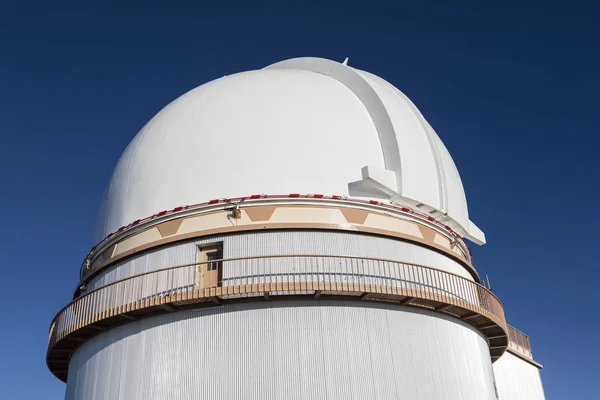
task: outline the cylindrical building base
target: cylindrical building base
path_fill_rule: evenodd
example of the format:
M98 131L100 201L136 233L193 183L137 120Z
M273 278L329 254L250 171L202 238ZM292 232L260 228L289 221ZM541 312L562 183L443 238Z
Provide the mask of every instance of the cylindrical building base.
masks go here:
M268 399L470 399L477 400L496 399L494 379L488 346L485 337L473 327L455 318L415 308L356 301L316 300L275 300L227 304L223 306L176 312L129 323L96 336L77 350L70 361L66 400L95 399L117 400Z

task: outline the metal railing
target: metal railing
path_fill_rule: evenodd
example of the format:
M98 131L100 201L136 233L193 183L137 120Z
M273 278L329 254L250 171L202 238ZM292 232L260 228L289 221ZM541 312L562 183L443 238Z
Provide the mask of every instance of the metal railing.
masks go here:
M115 316L171 304L175 306L218 298L226 298L271 295L303 294L316 293L352 296L368 294L377 298L404 299L406 304L414 299L427 300L418 305L451 312L452 307L461 310L471 311L469 318L481 315L502 327L506 327L503 308L496 296L484 286L455 274L424 266L389 260L346 256L302 255L279 255L275 256L246 257L183 265L156 270L128 277L84 293L59 311L52 322L49 337L49 349L53 348L59 341L77 330Z
M509 325L507 325L507 329L509 342L513 342L527 351L531 352L531 346L529 336Z

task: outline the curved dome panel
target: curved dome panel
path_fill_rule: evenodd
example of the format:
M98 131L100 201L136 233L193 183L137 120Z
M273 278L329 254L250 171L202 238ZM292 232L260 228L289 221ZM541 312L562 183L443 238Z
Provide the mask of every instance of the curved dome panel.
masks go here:
M126 149L115 169L99 216L98 239L135 220L165 209L214 199L256 194L320 193L347 195L348 183L361 178L361 167L366 164L384 166L380 142L368 112L358 98L344 85L323 75L297 70L261 70L241 73L212 81L185 94L167 106L146 124Z
M98 239L133 221L166 209L215 199L257 194L320 193L382 199L423 210L476 242L484 243L484 235L469 221L466 199L457 169L442 142L409 99L389 83L371 74L328 60L316 58L301 58L281 62L261 70L245 72L215 80L190 91L168 105L146 124L125 150L115 169L100 212L97 234Z

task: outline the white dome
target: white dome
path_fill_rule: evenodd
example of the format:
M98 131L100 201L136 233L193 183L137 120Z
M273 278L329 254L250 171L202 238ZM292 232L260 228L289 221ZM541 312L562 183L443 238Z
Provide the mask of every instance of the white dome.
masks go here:
M133 221L172 208L216 199L262 194L316 193L383 199L422 210L478 243L484 243L484 234L469 220L465 195L456 166L441 140L406 96L381 78L333 61L316 58L300 58L280 62L264 69L227 76L197 87L169 104L145 125L129 145L117 164L101 207L97 234L99 239Z

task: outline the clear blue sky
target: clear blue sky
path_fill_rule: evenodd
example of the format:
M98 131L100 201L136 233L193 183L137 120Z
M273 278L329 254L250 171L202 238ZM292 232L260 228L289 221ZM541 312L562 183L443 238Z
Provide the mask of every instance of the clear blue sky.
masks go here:
M598 122L600 103L600 9L579 1L529 3L496 1L494 6L465 2L450 7L442 2L394 2L357 6L342 1L325 5L237 4L230 0L221 7L199 5L204 2L126 2L98 1L96 6L81 2L0 0L0 251L2 318L0 330L0 396L4 399L62 399L65 387L45 367L47 330L54 313L67 303L77 282L80 263L92 244L95 219L101 194L118 157L141 126L168 102L195 86L221 76L266 65L293 56L319 56L341 61L349 56L350 64L382 76L406 93L414 101L445 142L459 168L467 193L472 219L487 233L488 245L474 249L476 268L490 276L494 290L504 303L509 322L531 336L535 356L545 367L541 374L548 399L598 399L599 317L598 213L600 173Z

